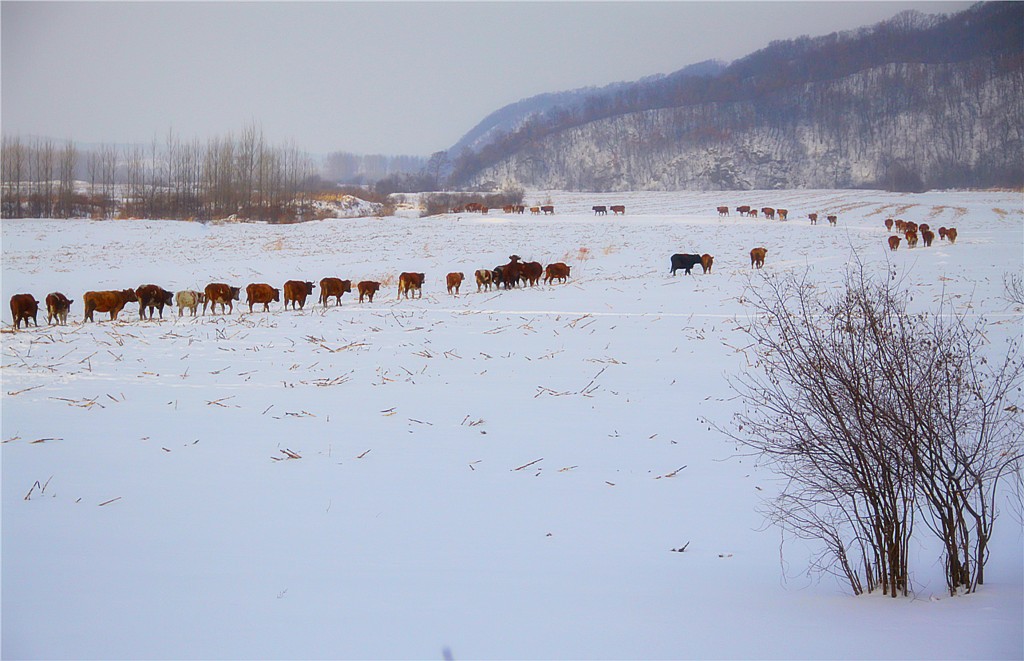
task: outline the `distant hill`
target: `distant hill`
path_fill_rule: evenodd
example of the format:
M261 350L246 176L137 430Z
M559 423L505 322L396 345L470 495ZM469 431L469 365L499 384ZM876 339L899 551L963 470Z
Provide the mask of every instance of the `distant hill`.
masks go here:
M494 112L449 150L448 184L458 187L497 188L514 186L577 190L641 190L876 187L905 190L1024 185L1024 3L981 3L951 16L931 16L909 11L876 25L849 32L780 41L726 66L711 61L670 74L601 88L534 97Z

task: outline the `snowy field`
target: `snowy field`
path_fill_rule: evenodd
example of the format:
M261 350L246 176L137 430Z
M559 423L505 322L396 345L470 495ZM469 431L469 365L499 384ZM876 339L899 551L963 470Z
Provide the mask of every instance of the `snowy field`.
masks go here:
M766 528L757 508L779 485L700 418L726 425L738 404L725 376L748 368L745 293L767 274L807 271L818 287L836 288L854 255L882 276L895 271L922 309L933 309L943 290L964 308L990 317L993 343L1021 331L1022 310L1004 300L1003 275L1022 271L1024 220L1021 194L996 192L895 194L873 191L583 194L528 192L526 204L554 203L555 216L474 215L322 221L290 226L149 221L3 221L3 326L10 328L9 296L62 291L75 301L68 327L46 327L2 335L2 651L4 658L628 658L1019 658L1024 654L1024 538L1018 509L1003 502L983 588L974 595L948 598L935 544L920 524L910 598L854 597L836 579L805 574L810 549ZM341 307L314 306L318 289L303 311L247 312L243 299L229 316L180 317L174 307L161 320L141 321L132 303L117 322L82 323L82 292L157 284L169 290L329 277L389 281L371 305L346 294ZM544 264L561 260L573 266L568 284L477 294L471 273L505 263L512 252ZM888 252L886 217L958 228L958 242ZM789 222L717 217L719 204L787 207ZM712 253L713 272L668 275L673 252ZM401 270L427 274L422 300L396 300L395 282ZM446 294L443 277L451 270L467 274L460 297ZM593 217L593 204L626 204L627 216ZM755 245L769 248L763 273L751 271L748 253ZM838 227L808 225L808 212L839 214Z

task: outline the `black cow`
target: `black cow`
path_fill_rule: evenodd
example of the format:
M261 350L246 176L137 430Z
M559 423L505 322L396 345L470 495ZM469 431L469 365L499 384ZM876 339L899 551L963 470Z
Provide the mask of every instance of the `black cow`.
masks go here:
M693 267L702 263L701 255L697 254L674 254L671 258L671 272L674 277L676 270L683 269L686 274L690 274Z

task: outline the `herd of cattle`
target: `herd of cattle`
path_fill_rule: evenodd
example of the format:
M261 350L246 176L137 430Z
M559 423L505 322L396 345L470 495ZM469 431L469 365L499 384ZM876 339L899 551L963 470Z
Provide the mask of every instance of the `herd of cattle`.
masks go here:
M112 321L129 302L138 302L140 319L153 318L154 309L162 319L163 308L177 304L180 317L187 308L193 317L201 304L204 316L208 307L214 315L219 304L222 312L233 313L233 301L240 301L241 288L222 283L210 283L203 291L183 290L174 294L156 285L143 285L134 290L90 291L83 294L84 320L94 321L93 312L109 313ZM478 292L501 287L536 286L542 278L546 284L568 280L571 267L561 262L550 264L545 268L538 262L525 262L517 255L511 255L509 263L490 269L478 269L474 274ZM902 234L910 248L917 247L918 233L925 246L931 246L935 235L928 225L888 218L883 222L887 230ZM16 294L9 300L15 329L31 320L36 326L39 304L32 294ZM284 309L302 309L316 285L309 281L288 280L283 287ZM712 269L714 258L711 254L691 254L677 253L670 257L670 272L674 276L679 269L689 274L699 264L706 275ZM271 302L281 302L282 290L265 283L251 283L245 289L249 311L261 303L267 312ZM45 297L48 324L65 325L73 301L60 292L53 292ZM319 303L326 308L331 297L340 306L342 294L352 292L352 281L329 277L321 280ZM403 272L398 279L398 298L421 297L425 274ZM366 280L356 284L360 304L365 300L371 302L381 286L381 282ZM447 293L458 295L465 274L453 272L446 275ZM750 250L751 268L763 268L767 248L757 247ZM760 211L764 218L786 220L789 210L764 207ZM939 240L957 241L957 228L939 227ZM615 215L625 213L625 206L593 206L594 214L606 214L609 207ZM759 210L740 205L735 210L744 216L756 217ZM887 240L890 250L897 250L901 240L900 235L890 235ZM487 208L473 202L460 210L487 213ZM520 204L506 207L505 212L522 213L524 208ZM536 213L554 213L553 206L536 207ZM729 206L719 206L719 216L729 215ZM837 225L838 216L827 215L830 225ZM809 213L810 224L816 224L819 214Z
M177 305L180 318L187 309L193 317L201 305L204 316L208 308L215 315L219 304L221 313L233 313L233 301L240 301L241 288L222 283L211 283L202 291L184 290L174 293L152 284L143 285L135 289L90 291L83 294L84 320L95 321L94 312L109 313L111 320L115 320L128 303L138 303L140 319L153 318L155 312L162 318L163 308ZM547 285L557 281L564 283L570 276L571 267L562 262L550 264L545 268L538 262L525 262L517 255L511 255L509 263L490 269L479 269L474 273L478 292L500 288L511 289L518 286L535 286L543 279ZM37 326L39 303L32 294L16 294L11 297L10 304L15 330L30 321ZM282 290L265 283L251 283L245 288L246 302L251 313L255 305L263 305L264 311L269 311L269 303L281 301ZM302 309L316 286L312 281L288 280L283 286L284 309ZM53 292L45 298L48 324L65 325L73 301L60 292ZM319 303L326 308L332 297L339 306L343 294L352 292L352 281L333 277L321 279ZM402 272L398 280L398 298L421 297L425 273ZM372 301L382 284L377 281L365 280L356 284L360 304L365 300ZM464 279L463 272L447 273L446 282L448 293L458 295Z

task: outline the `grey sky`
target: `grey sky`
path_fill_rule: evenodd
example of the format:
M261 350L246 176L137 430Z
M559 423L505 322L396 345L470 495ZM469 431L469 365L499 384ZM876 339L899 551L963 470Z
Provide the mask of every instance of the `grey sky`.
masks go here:
M273 144L291 141L308 152L349 151L360 153L426 154L449 147L488 113L528 96L667 73L704 59L734 60L776 40L806 35L815 36L871 24L911 8L930 13L951 13L969 7L970 2L515 2L393 2L250 3L4 2L0 6L2 26L2 120L4 133L68 138L83 142L147 141L171 128L184 138L224 135L255 121Z

